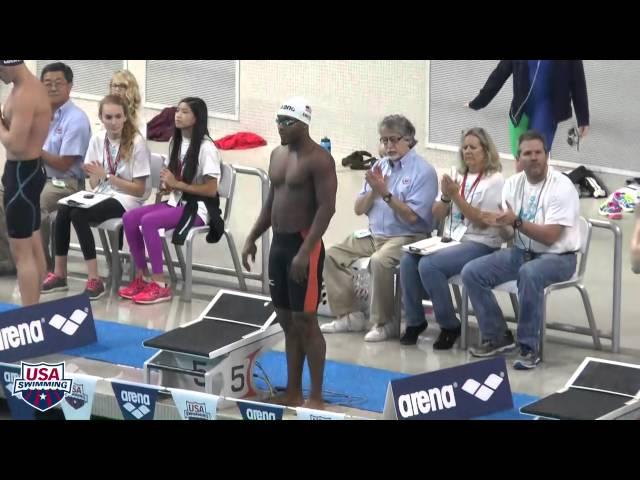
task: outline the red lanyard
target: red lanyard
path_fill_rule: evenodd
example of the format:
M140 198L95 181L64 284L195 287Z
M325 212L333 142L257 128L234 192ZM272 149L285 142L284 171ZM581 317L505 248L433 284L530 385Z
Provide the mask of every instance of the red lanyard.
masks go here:
M472 185L468 193L470 199L469 203L471 206L472 195L478 184L484 172L480 172L475 180ZM462 182L460 195L464 198L465 202L467 198L464 192L467 178L468 170L467 170L464 175ZM462 220L464 220L464 214L461 213Z
M118 148L118 152L116 156L115 163L112 157L110 143L107 136L105 136L105 156L107 160L110 175L115 175L117 171L118 165L120 161L120 148Z
M476 188L484 172L480 172L478 176L474 182L473 183L468 193L471 196L473 192ZM468 170L464 175L461 187L461 189L460 193L465 200L466 200L466 196L464 192L467 178Z

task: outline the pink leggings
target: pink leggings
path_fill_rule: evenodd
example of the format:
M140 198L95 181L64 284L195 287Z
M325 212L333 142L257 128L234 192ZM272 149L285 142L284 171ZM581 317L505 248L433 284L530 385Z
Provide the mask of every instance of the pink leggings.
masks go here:
M141 271L146 267L145 250L145 244L149 256L153 274L163 274L162 242L158 230L162 228L168 230L176 227L184 211L184 206L172 207L163 203L140 207L126 212L123 217L124 230L136 268ZM193 226L201 226L205 224L198 215L194 222Z

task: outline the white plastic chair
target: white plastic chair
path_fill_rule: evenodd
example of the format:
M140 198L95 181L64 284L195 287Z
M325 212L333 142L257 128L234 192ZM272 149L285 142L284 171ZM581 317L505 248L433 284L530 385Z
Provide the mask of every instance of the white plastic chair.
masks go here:
M246 283L240 260L233 236L228 227L232 208L236 182L236 172L232 165L223 162L221 172L221 178L218 187L218 192L220 197L225 199L223 218L225 225L224 236L227 242L241 291L247 291ZM179 245L175 245L175 249L182 273L184 284L182 291L182 300L188 302L192 300L192 286L193 280L192 273L193 269L192 265L193 261L193 243L196 236L207 235L209 231L209 225L198 227L193 227L189 232L185 240L185 254ZM173 234L173 230L164 231L163 240L165 251L169 250L168 244Z

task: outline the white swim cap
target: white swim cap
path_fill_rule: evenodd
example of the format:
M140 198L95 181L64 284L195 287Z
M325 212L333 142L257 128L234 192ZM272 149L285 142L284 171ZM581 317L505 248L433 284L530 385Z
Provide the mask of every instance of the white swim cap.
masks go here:
M282 103L277 113L278 116L285 116L294 118L308 125L310 124L312 110L307 101L302 97L291 97Z

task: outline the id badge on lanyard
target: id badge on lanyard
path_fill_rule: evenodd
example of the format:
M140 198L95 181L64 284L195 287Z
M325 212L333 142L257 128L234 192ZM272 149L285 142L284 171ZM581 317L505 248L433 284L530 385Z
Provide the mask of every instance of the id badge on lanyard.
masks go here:
M461 210L460 212L461 221L452 231L450 226L450 233L449 231L450 238L456 241L460 242L467 231L467 227L464 222L465 218ZM468 202L470 205L477 186L482 178L483 172L480 172L478 176L471 186L469 191L467 195L465 195L465 189L467 177L467 173L466 171L462 181L460 195L466 200L468 195L470 200ZM452 208L451 216L453 219L453 206Z
M118 152L114 161L111 151L111 146L107 136L105 136L105 157L107 161L107 165L108 171L111 175L116 175L118 167L120 160L120 147L118 147Z

